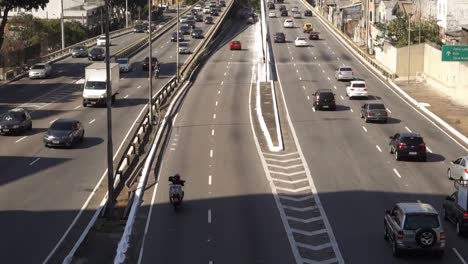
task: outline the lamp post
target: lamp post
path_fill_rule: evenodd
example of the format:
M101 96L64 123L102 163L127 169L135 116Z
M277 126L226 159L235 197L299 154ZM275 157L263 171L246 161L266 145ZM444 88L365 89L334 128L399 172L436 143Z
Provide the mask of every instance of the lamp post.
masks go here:
M410 79L410 54L411 36L411 18L413 14L409 13L407 16L408 20L408 67L407 82L409 85Z
M125 3L125 18L126 28L128 28L128 0L126 0Z
M153 122L153 118L152 101L152 62L153 64L152 55L152 32L151 17L152 5L151 0L148 0L148 17L149 29L148 27L149 32L148 37L149 49L149 69L148 67L149 75L149 96L148 100L149 114L149 122L152 126Z
M64 28L64 24L63 7L63 0L61 0L61 13L60 17L61 21L60 24L61 22L61 39L62 49L65 49L65 39Z
M180 75L179 70L179 34L180 34L179 31L179 0L177 0L177 16L176 29L177 34L176 49L176 78L178 84L179 82Z

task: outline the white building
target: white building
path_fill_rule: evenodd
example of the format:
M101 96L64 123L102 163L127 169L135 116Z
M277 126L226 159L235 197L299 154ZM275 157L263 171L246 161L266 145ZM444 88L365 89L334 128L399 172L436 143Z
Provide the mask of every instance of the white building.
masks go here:
M465 25L468 24L468 0L437 0L437 15L438 25L442 28L444 32L449 32L459 30L461 29L461 25Z

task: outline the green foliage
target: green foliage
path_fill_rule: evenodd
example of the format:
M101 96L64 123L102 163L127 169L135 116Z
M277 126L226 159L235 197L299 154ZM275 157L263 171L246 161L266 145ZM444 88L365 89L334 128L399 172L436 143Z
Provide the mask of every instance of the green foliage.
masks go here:
M380 32L380 33L375 39L375 47L383 47L384 42L387 42L396 47L408 46L408 33L409 25L407 16L399 16L385 24L380 23L376 25ZM440 44L441 42L439 35L439 28L435 19L431 19L427 20L421 20L421 22L417 21L411 21L410 44L429 42ZM419 38L419 31L421 36Z

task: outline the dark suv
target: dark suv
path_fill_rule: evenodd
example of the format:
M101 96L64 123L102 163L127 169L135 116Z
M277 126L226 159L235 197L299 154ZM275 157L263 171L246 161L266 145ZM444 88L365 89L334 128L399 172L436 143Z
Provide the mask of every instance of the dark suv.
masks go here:
M335 95L331 89L319 89L313 94L314 98L313 105L316 110L324 110L322 109L336 110L336 108Z
M106 55L104 49L97 47L90 49L88 56L88 60L93 60L91 61L98 60L104 60Z
M32 118L26 110L22 108L17 108L8 111L0 120L0 134L15 134L22 131L31 130L32 128Z
M449 221L454 224L455 224L456 228L456 233L459 235L468 235L468 210L466 210L462 207L463 203L463 194L457 191L450 196L447 196L443 204L444 212L444 219ZM461 181L467 186L468 186L468 181ZM466 204L466 196L465 198L465 202ZM464 207L468 206L465 204ZM466 188L467 187L461 187Z
M277 43L284 43L286 42L285 35L283 32L277 32L276 34L275 32L274 42Z
M361 118L363 118L366 123L370 121L377 121L386 123L388 120L388 116L386 108L383 103L370 103L368 104L364 104L361 108Z
M423 139L419 134L413 133L396 133L395 135L390 137L390 144L389 142L390 149L390 153L395 155L395 160L400 160L403 158L416 158L422 161L426 161L427 156L426 153L426 145Z
M142 69L142 70L146 71L150 70L149 69L150 60L149 57L147 57L143 60ZM155 69L157 64L158 64L158 61L156 57L152 57L151 62L151 67L153 71Z

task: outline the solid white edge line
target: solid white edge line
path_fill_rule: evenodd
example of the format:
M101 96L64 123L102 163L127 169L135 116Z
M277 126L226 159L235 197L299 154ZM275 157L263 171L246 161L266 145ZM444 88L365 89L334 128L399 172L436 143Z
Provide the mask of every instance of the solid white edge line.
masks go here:
M379 151L380 152L382 152L382 150L377 144L376 147Z
M393 169L394 173L400 178L402 178L398 171L394 168Z
M452 249L459 259L463 264L467 264L467 263L463 258L456 248L452 248Z
M344 260L339 249L338 244L325 211L322 205L310 172L310 170L304 156L292 122L286 102L277 65L275 64L280 90L285 108L286 115L289 127L291 128L292 134L297 147L297 151L300 157L307 175L316 204L322 216L322 220L328 232L327 233L338 263L343 264ZM252 119L251 120L251 128L254 135L254 141L257 147L258 152L271 187L273 195L285 227L287 232L287 234L296 263L302 263L302 258L296 246L294 245L295 241L292 232L285 214L284 210L280 201L266 163L262 154L260 146L254 130ZM251 111L250 103L249 105L249 111Z
M379 81L391 91L404 102L447 136L458 145L466 151L468 151L468 149L459 142L452 136L444 130L428 117L421 112L414 106L409 102L415 103L421 110L434 119L461 140L467 144L468 144L468 139L464 136L458 131L452 127L439 117L426 108L417 104L416 100L410 96L399 87L392 81L388 80L390 86L381 79L386 77L376 69L375 69L363 58L353 49L346 43L339 40L343 37L336 35L327 23L323 22L321 17L316 16L329 32L346 50L350 51L350 54L357 59L357 63L358 61L369 72L376 77L377 80ZM310 10L317 11L307 3L302 0L303 4ZM404 100L403 96L404 97L408 100ZM393 89L390 87L391 85ZM379 76L382 78L377 77Z

